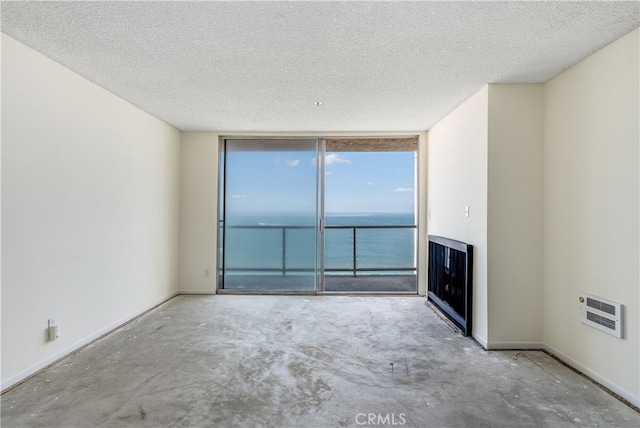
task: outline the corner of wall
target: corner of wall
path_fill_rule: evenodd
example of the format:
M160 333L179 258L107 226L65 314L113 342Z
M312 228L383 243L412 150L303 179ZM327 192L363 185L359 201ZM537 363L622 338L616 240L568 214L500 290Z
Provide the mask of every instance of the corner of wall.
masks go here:
M487 218L488 270L489 342L496 344L539 344L542 340L543 238L543 135L544 127L543 84L490 84L489 89L488 152L488 211Z
M419 134L418 147L418 171L419 175L417 185L418 195L417 199L418 219L418 271L418 295L423 296L427 295L427 273L428 267L427 260L428 247L427 243L428 227L427 209L428 167L428 135L426 131Z
M219 134L215 132L182 132L181 136L180 201L179 292L191 294L215 294L217 285L217 264L216 257L217 237L218 231L216 226L218 201Z

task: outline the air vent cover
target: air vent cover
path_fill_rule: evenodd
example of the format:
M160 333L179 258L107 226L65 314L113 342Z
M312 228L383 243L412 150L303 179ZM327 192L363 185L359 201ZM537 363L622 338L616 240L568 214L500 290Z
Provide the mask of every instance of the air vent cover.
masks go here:
M607 333L622 339L622 315L623 305L599 297L584 293L579 293L579 317L582 322Z

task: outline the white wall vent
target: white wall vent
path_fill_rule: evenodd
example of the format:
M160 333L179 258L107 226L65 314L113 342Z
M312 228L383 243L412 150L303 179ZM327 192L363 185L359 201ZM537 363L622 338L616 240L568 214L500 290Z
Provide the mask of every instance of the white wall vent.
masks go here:
M622 315L623 305L595 296L585 293L579 293L579 315L582 322L619 338L622 338Z

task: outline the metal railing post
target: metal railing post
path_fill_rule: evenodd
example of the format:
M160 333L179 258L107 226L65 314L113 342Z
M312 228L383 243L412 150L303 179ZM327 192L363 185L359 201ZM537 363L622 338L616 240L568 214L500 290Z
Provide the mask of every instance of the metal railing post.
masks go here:
M282 229L282 275L285 276L286 274L286 227L283 226Z
M356 230L357 228L354 226L352 230L353 230L353 275L354 277L357 275L356 256L356 235L357 237Z

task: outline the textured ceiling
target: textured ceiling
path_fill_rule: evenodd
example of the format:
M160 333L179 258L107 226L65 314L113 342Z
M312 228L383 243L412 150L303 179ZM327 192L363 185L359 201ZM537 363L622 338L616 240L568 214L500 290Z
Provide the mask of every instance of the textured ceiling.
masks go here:
M150 113L183 130L268 131L380 131L425 130L487 83L544 82L639 25L640 2L260 2L2 2L2 31Z

